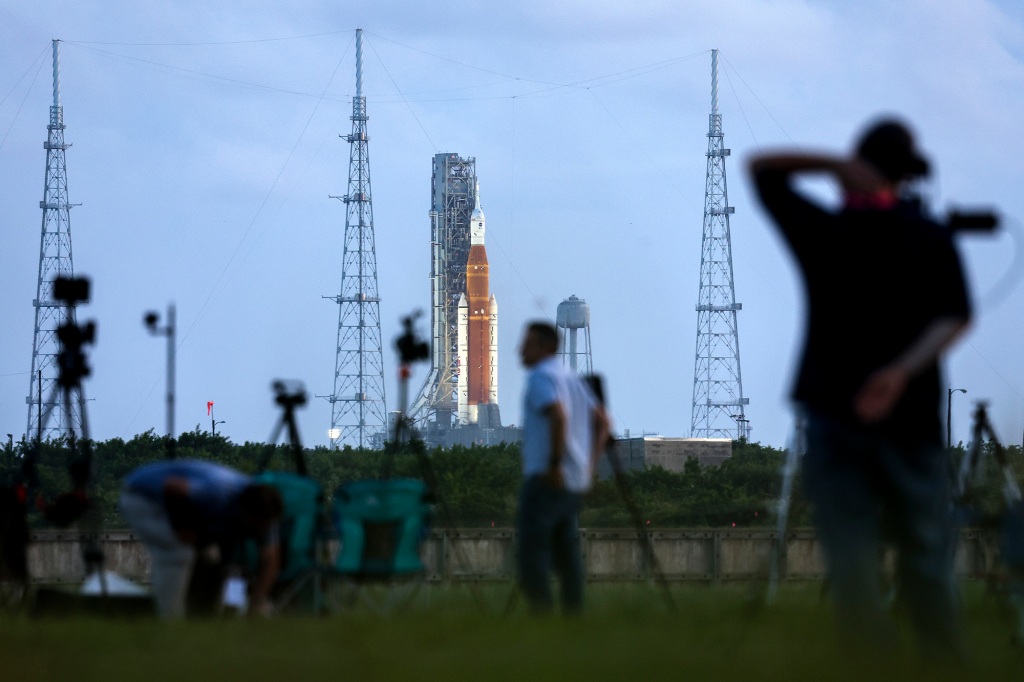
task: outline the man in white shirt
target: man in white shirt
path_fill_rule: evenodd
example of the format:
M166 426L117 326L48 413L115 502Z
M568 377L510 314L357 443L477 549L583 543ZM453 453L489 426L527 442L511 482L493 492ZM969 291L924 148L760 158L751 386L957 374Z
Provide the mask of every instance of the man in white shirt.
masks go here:
M559 340L557 328L545 321L528 324L520 349L522 364L530 370L524 397L524 432L521 446L524 478L517 514L519 584L533 612L548 612L553 606L549 575L552 564L559 578L563 611L577 614L582 607L584 579L577 518L582 495L590 486L597 459L603 450L609 435L609 424L604 412L581 377L564 369L556 357Z

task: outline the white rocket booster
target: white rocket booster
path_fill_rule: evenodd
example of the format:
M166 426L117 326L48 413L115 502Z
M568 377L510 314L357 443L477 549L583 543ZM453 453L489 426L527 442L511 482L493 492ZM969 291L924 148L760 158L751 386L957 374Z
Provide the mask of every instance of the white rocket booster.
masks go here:
M492 293L489 300L489 324L490 346L489 362L490 366L489 371L490 376L489 387L489 402L492 404L498 404L498 307L495 296Z
M457 420L459 424L469 424L468 400L469 390L468 343L468 323L469 313L468 302L464 293L459 298L457 321L457 338L459 373L456 387L457 397Z

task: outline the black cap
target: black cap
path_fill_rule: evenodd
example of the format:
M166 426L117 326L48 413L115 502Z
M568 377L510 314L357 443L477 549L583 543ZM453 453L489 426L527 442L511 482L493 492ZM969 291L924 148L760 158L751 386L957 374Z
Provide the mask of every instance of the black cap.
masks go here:
M861 137L856 149L857 157L872 164L890 181L896 182L928 176L929 171L929 163L915 148L913 136L905 125L895 119L883 119L871 125Z

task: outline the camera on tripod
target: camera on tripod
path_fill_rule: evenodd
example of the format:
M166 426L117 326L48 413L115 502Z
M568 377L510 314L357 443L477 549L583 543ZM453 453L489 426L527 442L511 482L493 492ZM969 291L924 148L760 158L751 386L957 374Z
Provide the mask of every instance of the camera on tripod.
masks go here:
M428 343L418 338L414 326L415 319L420 316L421 311L417 310L412 314L402 318L401 322L403 327L404 333L395 341L395 345L399 352L401 363L405 365L410 365L416 362L429 359L430 353L430 347Z
M88 279L58 276L53 283L53 292L54 298L70 307L89 300L90 288L90 283Z
M96 326L94 321L89 321L83 325L77 325L70 317L57 329L56 334L62 348L58 355L60 385L70 388L80 386L81 378L89 376L90 372L82 349L84 345L96 343ZM66 307L73 308L78 304L89 300L90 282L85 278L71 278L60 276L53 281L53 296Z
M277 404L287 408L305 405L307 401L307 396L304 387L301 382L294 380L275 380L272 384L272 388L275 394L275 401Z

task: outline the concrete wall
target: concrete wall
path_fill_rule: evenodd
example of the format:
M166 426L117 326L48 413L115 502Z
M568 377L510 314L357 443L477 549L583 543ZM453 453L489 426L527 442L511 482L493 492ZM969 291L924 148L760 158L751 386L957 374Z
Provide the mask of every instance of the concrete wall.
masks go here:
M645 436L641 437L617 439L614 444L614 451L623 470L635 470L658 466L672 472L682 472L689 457L693 457L703 466L718 466L732 456L732 441L728 439L682 438L670 438L658 436ZM611 478L614 472L609 457L603 457L599 465L599 476L603 481Z
M667 529L648 531L661 572L669 581L724 582L765 578L776 537L774 530L698 529ZM514 577L514 532L508 529L435 530L423 546L422 555L430 581L505 581ZM592 581L635 581L655 577L642 540L633 530L582 529L581 544L587 578ZM34 584L76 583L84 579L81 533L49 530L34 532L28 558ZM796 529L788 532L781 546L780 578L784 580L816 580L823 576L820 548L812 530ZM107 569L139 582L148 582L149 560L144 547L129 532L118 531L101 534ZM969 530L962 533L955 565L960 578L979 578L991 573L999 560L995 534Z

